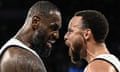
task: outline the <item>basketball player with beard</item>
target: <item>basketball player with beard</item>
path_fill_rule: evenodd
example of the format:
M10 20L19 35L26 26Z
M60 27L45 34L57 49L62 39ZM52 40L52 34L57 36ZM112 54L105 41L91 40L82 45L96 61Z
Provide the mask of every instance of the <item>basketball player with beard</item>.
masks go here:
M59 30L61 27L61 16L60 12L56 6L50 2L48 1L39 1L35 3L29 10L26 20L24 24L20 29L15 36L14 36L3 46L2 47L0 51L0 72L47 72L43 62L40 57L45 57L49 56L50 52L52 48L52 46L59 37Z
M68 26L68 30L64 37L65 41L65 43L69 48L69 54L73 63L77 63L81 59L85 59L88 63L88 64L85 68L84 72L120 72L120 63L117 57L110 53L105 43L105 40L108 34L109 28L108 22L104 15L100 12L95 10L82 10L84 11L79 11L75 13L75 14L70 21Z

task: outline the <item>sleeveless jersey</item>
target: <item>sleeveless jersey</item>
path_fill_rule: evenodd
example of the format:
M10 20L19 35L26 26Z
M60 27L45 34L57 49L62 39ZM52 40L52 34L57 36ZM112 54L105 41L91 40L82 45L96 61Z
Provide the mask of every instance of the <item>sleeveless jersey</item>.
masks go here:
M103 54L98 56L93 60L104 60L112 65L117 71L118 72L120 72L120 62L118 58L111 54Z
M43 62L39 56L35 51L28 47L20 41L14 38L10 39L6 44L4 44L0 50L0 58L2 56L4 52L8 49L9 46L17 46L21 48L25 49L31 52L36 56L37 56L37 57L40 61L41 63L42 61L42 66L44 66L45 69L45 67L43 63ZM45 72L47 72L46 69L45 70L44 68Z

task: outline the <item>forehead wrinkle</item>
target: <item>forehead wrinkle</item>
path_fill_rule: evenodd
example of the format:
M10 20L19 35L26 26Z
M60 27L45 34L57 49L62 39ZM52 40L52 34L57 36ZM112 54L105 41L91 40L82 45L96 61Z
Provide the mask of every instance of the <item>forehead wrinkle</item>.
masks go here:
M74 27L81 28L82 26L82 17L80 16L75 16L70 20L69 27Z
M74 27L81 28L81 25L79 23L75 24L74 24L71 22L68 27L71 28L71 27L74 28Z

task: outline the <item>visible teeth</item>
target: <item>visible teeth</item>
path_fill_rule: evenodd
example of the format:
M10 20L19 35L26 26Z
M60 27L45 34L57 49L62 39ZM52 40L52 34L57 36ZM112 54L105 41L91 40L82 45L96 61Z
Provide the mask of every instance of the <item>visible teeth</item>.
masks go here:
M55 40L51 40L51 42L53 45L56 41Z
M48 44L49 48L52 48L52 46L49 42Z

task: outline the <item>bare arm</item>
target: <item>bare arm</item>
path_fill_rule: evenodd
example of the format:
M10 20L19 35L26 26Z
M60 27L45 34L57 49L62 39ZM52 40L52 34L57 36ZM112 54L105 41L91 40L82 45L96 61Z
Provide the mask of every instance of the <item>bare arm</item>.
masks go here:
M24 49L18 48L9 48L4 54L1 61L1 72L46 72L46 70L44 66L43 67L43 62L42 62L34 55L30 52Z

